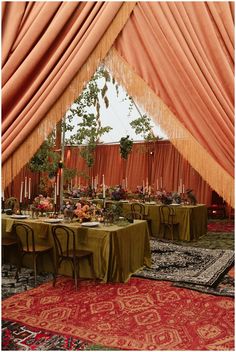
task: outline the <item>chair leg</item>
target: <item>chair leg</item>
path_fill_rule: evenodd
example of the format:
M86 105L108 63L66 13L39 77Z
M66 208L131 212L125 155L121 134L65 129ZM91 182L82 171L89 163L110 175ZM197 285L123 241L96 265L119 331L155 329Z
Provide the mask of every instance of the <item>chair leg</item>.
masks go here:
M55 263L54 261L53 250L49 252L49 256L52 263L53 273L53 286L54 288L56 283L56 279L57 273Z

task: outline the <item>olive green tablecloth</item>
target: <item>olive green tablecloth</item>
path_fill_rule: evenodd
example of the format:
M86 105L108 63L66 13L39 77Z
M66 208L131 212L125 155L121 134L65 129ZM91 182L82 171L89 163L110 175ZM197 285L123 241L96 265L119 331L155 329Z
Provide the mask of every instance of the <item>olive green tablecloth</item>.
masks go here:
M185 240L188 241L195 240L207 233L207 208L205 204L199 204L195 205L169 205L175 208L176 213L175 218L175 222L179 222L179 232L175 231L175 239ZM151 228L153 233L151 235L158 238L162 238L160 223L160 208L161 204L149 203L145 202L147 203L143 203L145 207L145 214L148 218L152 220ZM123 216L126 213L131 211L131 206L132 202L126 201L117 201L107 200L106 202L108 206L114 204L118 204L122 206L123 210ZM95 199L93 202L102 204L103 200Z
M62 224L72 228L76 235L77 243L81 249L87 249L93 251L94 261L94 269L96 277L105 282L126 282L132 274L145 265L151 266L151 255L149 241L149 233L146 221L136 220L133 224L129 224L125 226L120 226L116 225L108 226L99 225L99 227L91 228L84 228L77 222ZM2 236L10 236L12 226L15 221L20 222L25 222L34 229L37 243L48 243L54 245L51 230L53 225L45 222L46 218L38 219L26 219L22 220L14 219L4 215L2 217ZM80 266L80 276L83 278L91 278L92 274L86 258L84 258ZM50 260L45 256L39 263L38 269L42 271L51 271ZM63 264L59 272L60 274L71 275L71 270L70 265ZM32 267L32 263L25 257L24 264ZM14 248L8 257L14 262Z
M207 206L203 204L199 204L194 206L192 205L172 205L174 208L176 213L175 218L175 222L179 222L179 232L176 231L175 236L176 239L184 240L189 241L198 239L202 235L206 234L207 230ZM160 218L160 212L159 210L161 205L157 204L156 205L150 204L145 203L145 212L148 217L152 220L152 236L160 238L161 237ZM123 203L123 207L124 213L131 210L131 203Z

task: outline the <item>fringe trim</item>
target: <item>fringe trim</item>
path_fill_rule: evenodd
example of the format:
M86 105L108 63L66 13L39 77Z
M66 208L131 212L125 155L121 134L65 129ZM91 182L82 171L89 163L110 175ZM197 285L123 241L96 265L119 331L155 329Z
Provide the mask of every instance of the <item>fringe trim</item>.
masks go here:
M36 153L40 146L56 125L63 117L65 113L82 91L86 84L95 72L98 66L107 54L119 33L124 26L137 2L124 2L119 11L104 35L86 62L81 68L59 99L55 103L45 117L39 124L38 126L18 148L6 161L2 166L2 186L4 190L7 187L22 168L32 157Z
M129 94L135 99L139 106L153 118L168 136L170 141L182 155L210 186L212 188L230 205L234 208L234 180L211 156L188 131L179 121L177 118L169 109L165 104L147 84L142 78L135 73L131 67L120 55L114 47L109 52L104 61L104 63L118 83L124 87Z

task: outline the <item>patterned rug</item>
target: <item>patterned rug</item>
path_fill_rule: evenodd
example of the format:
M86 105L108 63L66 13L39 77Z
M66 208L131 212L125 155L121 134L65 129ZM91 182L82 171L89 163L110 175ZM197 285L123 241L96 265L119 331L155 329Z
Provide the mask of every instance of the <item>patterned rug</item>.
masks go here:
M152 265L151 269L146 267L140 271L136 272L135 276L158 280L165 280L177 282L211 286L215 284L220 277L226 272L233 263L234 259L234 251L217 249L216 250L210 249L176 245L168 241L164 241L153 239L150 242L152 257Z
M45 283L34 289L20 293L6 299L2 303L2 317L6 320L10 320L41 331L50 331L57 335L66 336L70 335L78 339L82 338L92 343L123 350L234 350L234 299L227 297L219 297L202 294L198 292L174 287L168 282L131 278L128 283L118 284L111 283L103 284L89 280L80 282L78 291L75 291L73 280L68 278L59 278L56 288L52 288L52 283Z
M229 272L224 275L218 280L214 286L207 286L194 284L180 283L173 283L173 286L185 288L198 291L204 293L212 294L222 296L234 297L235 293L234 276L234 267L229 270Z

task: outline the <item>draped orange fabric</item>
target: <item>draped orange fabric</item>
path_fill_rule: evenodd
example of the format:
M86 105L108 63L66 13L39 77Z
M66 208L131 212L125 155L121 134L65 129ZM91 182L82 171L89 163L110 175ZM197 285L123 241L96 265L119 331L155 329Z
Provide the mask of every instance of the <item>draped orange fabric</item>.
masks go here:
M175 126L172 120L169 124L169 128L166 133L188 160L208 182L219 188L216 190L226 196L232 202L231 195L233 188L234 164L234 19L233 4L228 2L138 2L132 14L115 43L115 48L136 74L144 80L147 85L143 85L141 81L134 81L135 76L126 71L120 81L125 87L129 87L129 93L135 98L137 103L152 112L155 111L155 103L152 95L148 102L148 93L144 96L145 90L151 89L164 103L182 125L190 134L191 142L196 144L195 148L184 147L184 138L181 145L179 124ZM156 106L156 113L158 121L165 131L166 121L161 121L168 118L168 114L163 114L162 119L158 114L158 106ZM116 76L118 56L114 56L113 72ZM215 161L210 166L207 162L210 157ZM197 144L201 145L203 149L198 149ZM123 67L118 75L122 76ZM202 157L202 164L198 162ZM227 195L227 189L231 188Z
M166 141L160 141L155 143L151 143L151 147L148 149L145 143L135 143L126 163L120 156L119 145L115 144L111 145L98 145L95 154L95 164L89 171L85 161L80 155L80 151L79 147L66 147L65 152L65 166L77 170L77 176L73 179L72 184L78 186L80 179L80 185L88 185L91 181L91 177L98 177L98 184L102 184L102 174L105 178L105 182L107 186L114 186L122 183L123 179L127 177L128 189L134 192L137 186L142 186L144 180L145 183L147 178L154 191L162 185L167 191L177 191L180 183L184 184L185 189L192 188L197 197L198 202L211 205L211 195L212 191L208 184L201 177L180 154L170 142ZM14 180L10 187L9 186L5 195L7 197L14 194L19 197L20 187L20 182L23 181L25 176L32 178L32 194L36 196L39 192L37 175L29 173L25 167L21 172ZM80 172L87 174L90 178L79 177Z
M178 118L192 134L230 174L234 176L234 131L233 127L234 117L234 41L233 32L234 26L232 14L229 7L229 3L220 4L201 2L197 3L193 2L180 3L170 2L139 2L136 6L129 20L115 43L116 48L122 56L161 98L171 110L177 114ZM217 24L208 13L213 13L223 27L225 36L218 31ZM229 28L224 27L221 17L225 14Z
M112 45L119 32L123 27L135 3L109 2L2 2L2 145L3 176L5 185L19 172L21 168L34 154L44 140L80 93L86 83L90 78ZM13 175L9 176L12 170Z

